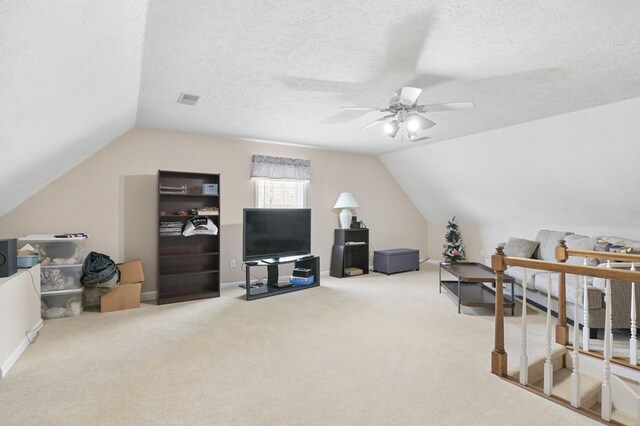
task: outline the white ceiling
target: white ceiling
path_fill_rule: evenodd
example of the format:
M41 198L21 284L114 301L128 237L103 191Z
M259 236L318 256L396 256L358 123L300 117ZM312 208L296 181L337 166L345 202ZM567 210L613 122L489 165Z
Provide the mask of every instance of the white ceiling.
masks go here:
M640 96L640 4L634 0L604 1L517 1L477 0L459 1L389 0L385 1L201 0L110 0L37 1L1 0L0 9L0 216L134 126L291 143L378 155L416 145L387 138L379 128L358 129L381 114L339 111L341 105L385 106L393 90L410 83L425 89L420 100L427 103L468 100L477 103L474 110L428 115L439 124L425 132L438 141ZM181 91L203 96L194 108L175 103Z
M1 0L0 5L0 217L4 214L134 126L138 101L142 48L147 6L146 1L114 0L35 1ZM70 198L83 194L69 194Z
M411 83L425 89L420 100L427 103L472 100L478 106L471 111L434 113L428 116L439 125L423 133L438 141L640 96L640 3L634 0L612 2L598 1L494 1L405 0L344 2L332 0L312 1L191 1L188 8L180 0L153 0L150 5L144 55L138 126L286 142L376 154L412 147L416 144L390 139L377 127L359 131L360 127L384 114L338 111L341 105L385 106L394 89ZM203 96L195 108L175 103L181 91Z

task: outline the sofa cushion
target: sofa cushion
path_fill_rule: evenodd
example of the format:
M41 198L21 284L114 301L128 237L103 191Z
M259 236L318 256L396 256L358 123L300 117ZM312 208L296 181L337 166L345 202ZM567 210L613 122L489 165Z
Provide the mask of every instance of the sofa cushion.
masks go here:
M574 291L576 285L579 285L579 304L582 305L584 286L582 276L578 282L575 275L567 275L565 280L566 300L570 303L575 304L575 296ZM604 308L604 293L600 290L590 285L588 280L588 304L589 309ZM535 274L535 289L542 293L547 294L548 282L548 275L545 271L544 273ZM551 296L557 299L559 296L559 274L555 273L551 273Z
M591 237L580 235L575 234L571 235L567 235L565 238L566 244L569 249L582 250L593 250L596 243L597 239L596 237ZM566 263L570 264L579 265L583 265L584 261L583 257L570 256ZM596 259L587 259L587 266L596 266L598 262Z
M517 284L523 285L524 273L524 268L520 267L509 266L505 272L505 274L514 278ZM539 273L543 273L543 271L527 268L527 288L535 291L535 281L534 276Z
M510 257L527 258L531 258L539 244L539 241L533 241L524 239L516 238L510 238L504 247L504 254Z
M572 232L557 231L545 230L540 230L536 236L535 240L541 242L537 254L537 259L552 261L556 261L555 254L555 249L557 246L559 240L563 240L568 235L572 235Z

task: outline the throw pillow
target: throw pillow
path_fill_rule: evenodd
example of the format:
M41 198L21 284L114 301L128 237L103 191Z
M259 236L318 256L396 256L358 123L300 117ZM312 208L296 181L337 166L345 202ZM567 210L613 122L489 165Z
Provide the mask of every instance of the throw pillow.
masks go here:
M593 250L597 240L595 237L590 237L581 235L577 235L567 235L565 238L566 244L569 249L582 250ZM578 257L570 256L566 263L578 265L583 265L584 259L583 257ZM596 266L598 263L598 259L588 259L587 266Z
M540 230L535 239L536 241L540 241L540 246L537 252L537 258L543 260L552 261L556 261L555 253L555 249L558 245L558 240L564 240L568 235L572 235L573 232L556 231L544 230Z
M596 240L594 247L594 251L599 251L615 253L623 253L628 254L633 252L633 248L627 245L619 244L614 244L610 243L603 239L600 238Z
M619 244L614 244L610 243L604 239L600 238L595 241L594 250L604 252L617 253L630 254L634 252L633 248L627 245ZM607 260L601 259L600 262L604 262Z
M504 247L504 252L506 256L510 257L527 258L531 258L540 242L517 238L510 238Z

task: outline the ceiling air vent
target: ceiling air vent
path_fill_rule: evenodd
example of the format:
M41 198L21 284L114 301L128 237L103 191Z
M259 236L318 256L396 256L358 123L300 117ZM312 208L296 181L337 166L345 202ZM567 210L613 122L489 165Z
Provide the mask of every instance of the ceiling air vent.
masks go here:
M196 104L200 97L200 96L190 94L182 93L181 93L179 98L177 102L183 104L192 106Z

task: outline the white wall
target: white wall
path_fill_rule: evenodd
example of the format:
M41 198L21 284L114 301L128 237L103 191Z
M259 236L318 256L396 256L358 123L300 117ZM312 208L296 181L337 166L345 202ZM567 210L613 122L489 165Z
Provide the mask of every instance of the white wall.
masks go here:
M469 258L479 260L483 251L489 256L497 244L513 236L533 239L538 229L557 229L592 235L615 235L640 240L640 97L630 100L446 141L381 156L382 161L429 223L429 256L439 258L447 220L455 215L460 223Z
M370 240L374 248L414 247L426 252L427 224L378 158L374 156L209 137L175 132L134 129L105 148L54 182L0 219L0 235L11 237L38 233L84 232L89 234L88 249L108 254L117 261L142 258L146 279L143 291L155 291L157 240L157 170L170 170L221 173L221 282L235 282L245 279L239 267L242 256L242 208L254 206L254 186L249 177L252 154L260 154L311 159L311 182L307 188L308 205L312 210L312 251L321 257L321 270L329 270L333 230L338 224L337 214L331 209L341 191L352 192L361 207L357 212L370 229ZM228 264L231 259L238 260L238 267L232 270Z
M28 346L27 331L36 330L42 322L40 315L40 265L27 270L23 269L8 278L0 278L0 377L4 377L23 352ZM33 340L37 337L35 332L31 332L28 337Z

